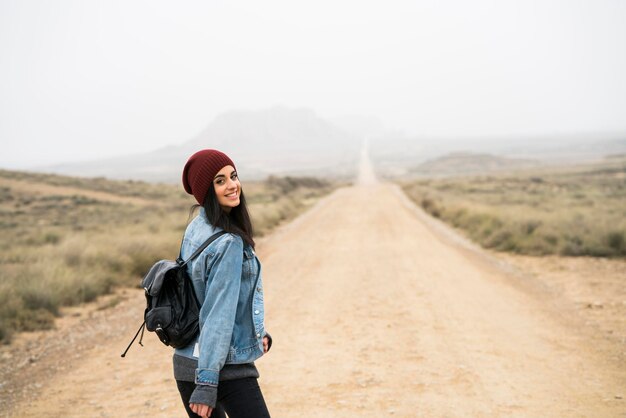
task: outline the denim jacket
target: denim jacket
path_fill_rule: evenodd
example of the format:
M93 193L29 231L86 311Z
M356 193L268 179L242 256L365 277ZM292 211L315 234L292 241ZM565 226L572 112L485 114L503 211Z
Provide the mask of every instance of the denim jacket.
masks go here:
M218 386L220 369L226 364L237 364L250 363L263 355L262 339L266 334L264 327L263 287L259 262L252 248L244 243L240 236L232 234L225 234L214 241L198 256L186 265L193 283L196 294L202 305L199 318L200 332L198 338L187 347L176 349L175 354L198 360L195 379L196 384ZM199 214L187 227L181 248L181 257L186 260L206 239L219 230L208 223L203 207Z

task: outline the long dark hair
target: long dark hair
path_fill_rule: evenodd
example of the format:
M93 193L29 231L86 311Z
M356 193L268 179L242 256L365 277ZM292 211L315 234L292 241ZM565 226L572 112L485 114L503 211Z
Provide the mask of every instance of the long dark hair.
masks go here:
M255 243L253 239L253 229L246 202L243 190L240 191L240 202L238 206L231 208L230 212L224 211L218 202L212 181L205 197L203 207L208 221L212 226L222 228L224 231L235 234L241 237L245 243L249 245L254 249ZM196 204L192 206L191 211L200 206Z

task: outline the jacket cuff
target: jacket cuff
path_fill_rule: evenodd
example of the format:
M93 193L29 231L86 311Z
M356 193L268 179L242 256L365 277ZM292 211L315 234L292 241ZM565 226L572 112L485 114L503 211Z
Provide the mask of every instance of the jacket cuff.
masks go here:
M219 382L219 371L208 369L203 369L197 368L195 375L195 381L196 385L207 385L217 387Z
M217 392L217 387L210 386L204 385L197 385L190 398L188 403L194 403L207 405L213 408L216 406Z

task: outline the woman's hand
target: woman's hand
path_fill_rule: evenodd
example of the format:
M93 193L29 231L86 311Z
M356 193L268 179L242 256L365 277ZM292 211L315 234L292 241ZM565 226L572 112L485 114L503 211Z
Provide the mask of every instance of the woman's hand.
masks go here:
M192 411L196 414L203 418L209 418L212 412L213 408L209 406L204 404L194 403L190 403L189 405Z
M266 353L268 352L269 348L269 339L266 335L264 338L263 336L263 352Z

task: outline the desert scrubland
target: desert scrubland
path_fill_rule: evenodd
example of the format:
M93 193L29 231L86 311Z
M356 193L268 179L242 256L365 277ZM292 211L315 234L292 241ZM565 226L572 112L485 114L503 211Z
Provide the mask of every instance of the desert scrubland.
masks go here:
M404 417L623 417L626 391L626 263L620 253L619 239L605 239L620 229L620 176L620 170L599 171L590 167L490 177L482 180L462 178L420 180L399 186L377 180L364 157L358 184L331 190L309 179L308 187L294 187L293 179L272 179L262 186L255 217L267 210L269 219L279 219L271 204L292 194L313 204L294 219L268 231L258 242L257 252L263 265L268 330L275 340L271 352L258 361L261 385L273 417L362 417L386 415ZM135 345L123 361L119 356L142 319L143 297L140 289L113 286L118 290L93 302L61 309L53 330L19 333L11 344L1 347L3 408L6 416L174 417L183 413L171 374L171 351L147 334L143 348ZM137 222L172 218L162 252L175 253L190 201L173 188L171 197L155 199L169 206L151 216L138 206L145 198L129 195L110 196L109 204L127 205ZM443 213L463 210L467 219L487 217L493 235L508 230L515 246L482 248L470 239L470 229L455 229ZM528 221L535 221L533 232L547 230L556 235L556 245L522 247L525 235L516 236L517 228L529 236ZM576 248L592 248L590 243L602 243L605 253L566 255L567 234L579 234L583 243ZM59 238L46 243L46 235L56 231L42 226L31 230L40 237L36 248L62 247L71 237L58 232ZM147 246L153 234L131 235L143 227L119 221L127 241ZM116 231L115 223L98 230L95 223L77 232L87 233L80 256L99 235ZM585 221L605 217L608 226L587 242L584 232L596 224ZM570 209L580 228L559 226L558 222ZM74 186L62 195L71 199L80 187ZM122 254L129 250L124 240L117 242ZM103 200L100 189L86 197ZM287 207L300 203L283 200Z
M154 261L163 258L175 258L191 207L195 202L180 186L132 181L116 181L0 170L0 342L8 342L15 331L29 331L52 328L63 307L91 301L119 286L135 286ZM271 177L264 182L244 183L244 189L259 236L269 232L278 224L295 216L333 188L327 182L311 178ZM118 300L114 299L108 303L115 304Z
M537 255L589 256L617 258L626 258L626 156L616 156L597 163L549 169L536 169L498 175L453 176L402 182L403 190L429 214L463 231L474 241L487 248L520 254Z

